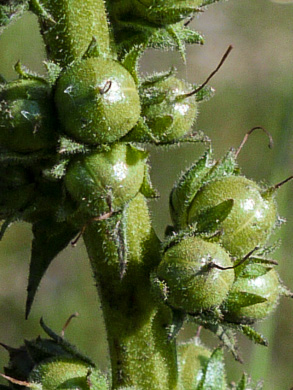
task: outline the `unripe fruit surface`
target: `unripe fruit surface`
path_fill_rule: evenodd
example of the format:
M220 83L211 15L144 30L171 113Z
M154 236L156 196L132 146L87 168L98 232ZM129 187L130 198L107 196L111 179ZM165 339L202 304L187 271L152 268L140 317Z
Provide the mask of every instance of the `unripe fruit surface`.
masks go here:
M134 81L129 72L121 65L117 62L112 60L100 58L89 58L76 63L70 67L63 73L58 81L55 98L59 114L60 120L67 134L77 140L85 143L94 144L110 143L119 139L127 133L136 123L140 114L140 104L138 92Z
M71 389L90 390L91 388L90 384L92 379L90 376L92 370L95 375L95 369L91 368L86 363L76 359L64 358L58 358L45 361L35 367L30 376L29 380L32 382L41 383L43 390L60 390ZM108 386L105 378L99 373L99 377L97 382L92 388L95 390L106 390Z
M142 114L146 117L146 122L155 138L156 138L160 141L165 142L179 139L189 132L197 115L197 105L195 96L193 95L189 97L178 100L175 98L192 91L192 87L185 82L175 77L171 77L166 80L160 82L156 84L156 88L161 91L166 93L166 98L160 103L148 106L144 109ZM165 123L165 118L169 116L173 121L169 127Z
M188 237L179 243L168 249L165 253L157 271L158 278L166 283L168 291L168 301L173 308L181 309L190 313L200 312L221 304L225 298L234 280L234 271L230 269L228 270L222 270L210 267L212 262L222 267L231 267L232 263L228 254L217 244L207 242L197 237Z
M143 181L146 155L145 153L137 150L125 144L116 144L108 151L78 157L70 164L65 177L65 183L66 187L73 199L79 202L86 212L94 216L97 216L104 212L109 211L109 200L113 210L119 210L138 193Z
M232 199L234 203L231 211L225 220L220 224L219 228L222 231L221 242L224 248L233 256L240 257L244 256L256 247L264 245L271 233L275 225L277 218L277 211L275 202L273 198L264 198L261 194L261 188L254 182L242 176L231 176L213 181L203 186L194 198L191 204L188 215L188 224L196 222L197 218L203 211L220 203L226 200Z
M211 351L202 345L196 344L193 339L191 342L180 344L177 348L179 367L180 382L183 387L183 390L186 390L195 388L199 381L202 375L202 370L207 363L211 355Z
M277 273L273 268L264 274L255 278L241 277L238 278L233 285L228 295L227 300L225 303L225 308L226 312L225 317L228 321L244 323L251 323L265 318L273 311L277 304L281 293L281 288L279 278ZM250 305L251 306L243 306L237 299L237 295L243 293L254 294L266 299L266 301Z
M55 119L55 114L50 96L50 87L44 83L34 80L19 80L4 85L0 93L0 146L16 152L31 152L50 147L55 144L55 136L54 132L56 127Z

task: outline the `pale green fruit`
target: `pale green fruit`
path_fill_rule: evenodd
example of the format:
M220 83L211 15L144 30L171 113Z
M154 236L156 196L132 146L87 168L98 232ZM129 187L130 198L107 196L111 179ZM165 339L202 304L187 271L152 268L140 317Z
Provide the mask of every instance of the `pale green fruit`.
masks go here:
M196 313L213 308L221 304L226 297L231 286L234 280L234 273L233 269L223 270L216 268L210 266L213 263L221 267L231 267L232 263L230 258L226 251L217 244L208 242L198 237L187 237L177 244L168 249L165 253L161 262L158 267L157 274L158 278L166 283L167 291L167 299L169 304L176 309L181 309L189 313Z
M113 60L101 58L89 58L78 62L64 71L57 83L55 98L60 120L63 126L65 133L78 141L91 144L97 144L110 143L118 140L134 127L140 115L140 102L137 88L133 78L127 70L120 64Z

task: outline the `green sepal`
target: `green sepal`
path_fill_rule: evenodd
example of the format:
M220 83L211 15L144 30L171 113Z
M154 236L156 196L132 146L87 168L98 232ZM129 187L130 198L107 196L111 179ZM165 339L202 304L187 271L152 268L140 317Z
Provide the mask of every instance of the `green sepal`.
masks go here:
M138 63L140 58L144 52L146 48L146 42L145 44L137 45L132 47L124 56L120 61L120 62L124 67L132 76L137 86L140 82L138 70Z
M249 293L241 291L237 292L230 292L229 295L229 302L234 302L232 303L240 307L245 307L268 301L267 300L267 299L256 294Z
M63 136L59 138L59 143L58 152L61 154L68 155L80 153L86 153L90 151L89 147L81 143L79 143L67 137Z
M206 86L202 88L196 93L196 101L199 102L207 101L211 99L215 94L215 89L209 86ZM193 85L195 89L199 87L199 85Z
M62 251L75 236L79 232L76 228L65 222L63 223L59 223L52 219L50 220L46 220L33 224L33 234L34 236L32 244L32 249L28 285L27 289L26 312L26 319L28 316L39 284L50 264L60 251Z
M30 0L29 2L30 6L29 10L32 12L42 20L48 22L46 23L52 25L56 24L56 22L50 13L48 13L46 9L44 7L40 2L39 0Z
M229 199L224 201L213 207L207 209L198 216L196 224L196 228L198 232L214 232L218 229L220 224L226 219L230 212L232 208L234 203L233 199Z
M174 41L176 45L176 49L177 49L181 56L181 58L184 64L186 64L186 60L185 45L182 41L179 34L177 32L172 26L168 26L167 28L166 26L166 30L170 36Z
M177 24L170 25L168 29L156 29L149 40L149 47L160 49L175 49L180 51L180 49L185 51L185 44L204 44L204 39L201 34L196 31L184 27L183 23L175 23Z
M42 173L43 178L50 180L59 180L63 177L64 177L66 172L66 168L69 162L69 159L64 159L52 167L48 168L43 170Z
M137 123L133 129L124 137L120 140L122 141L127 142L150 143L158 143L159 141L158 139L154 137L150 129L145 122L144 118L140 117Z
M71 357L71 353L70 353L63 348L61 344L56 343L53 339L44 339L39 337L32 340L24 340L25 347L31 360L35 363L58 356L67 357Z
M62 70L62 69L59 65L52 61L48 60L44 61L44 63L47 72L47 78L50 85L54 85L60 74Z
M158 192L153 186L151 180L149 170L150 172L150 168L148 164L146 164L144 170L144 176L142 185L140 189L140 192L147 198L157 198L159 197L159 193Z
M166 80L170 77L174 75L176 73L176 69L172 67L169 71L163 72L152 74L154 75L146 76L141 82L141 87L144 89L152 87L155 87L156 84Z
M58 335L45 324L43 318L40 319L40 324L45 333L53 340L54 340L56 344L62 346L63 350L69 353L71 356L81 360L86 363L93 367L95 367L95 365L90 358L89 358L85 355L79 351L77 349L75 346L62 337Z
M204 327L214 333L228 350L231 352L234 357L236 361L243 362L242 358L239 352L237 344L237 339L235 333L235 331L229 327L218 323L219 324L205 324Z
M0 36L1 34L5 28L9 26L9 24L15 21L22 16L22 15L28 8L28 1L26 0L9 0L11 1L7 1L0 5Z
M20 61L17 61L16 65L15 63L14 69L19 76L20 79L29 80L33 80L41 82L45 84L48 84L48 82L45 77L42 76L37 74L36 72L33 72L28 69L24 66L22 65Z
M236 269L236 280L239 278L243 278L254 279L264 275L268 272L273 268L272 264L263 265L265 264L260 264L253 262L252 264L253 259L248 259L249 263L247 264L243 267L240 266L240 272Z
M195 390L211 390L209 389L218 390L225 390L227 387L226 383L226 379L223 350L220 348L216 348L213 352L204 369L203 370L203 376Z
M205 183L204 184L212 180L220 179L220 178L232 175L239 174L238 170L235 151L234 149L230 149L223 158L218 161L217 162L211 169L209 173L205 179Z
M209 172L213 163L211 159L211 152L209 149L204 155L183 174L179 180L175 185L172 190L169 201L171 216L174 224L176 228L179 228L187 226L187 222L188 210L191 203L195 195L202 186L202 182L206 176Z
M257 344L265 346L268 346L268 342L266 338L261 334L256 331L251 327L248 325L244 325L242 324L238 326L238 330L246 336Z

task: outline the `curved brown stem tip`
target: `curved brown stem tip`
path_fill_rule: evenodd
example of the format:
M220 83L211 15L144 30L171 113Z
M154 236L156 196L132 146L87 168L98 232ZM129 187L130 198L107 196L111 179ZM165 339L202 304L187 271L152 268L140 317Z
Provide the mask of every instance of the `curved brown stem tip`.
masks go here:
M222 66L233 48L233 46L231 45L229 45L221 60L216 68L208 77L203 84L202 84L197 88L189 93L186 94L185 97L189 97L197 93L207 85L210 80L219 70Z
M65 331L70 323L72 319L79 316L79 313L76 312L71 315L69 317L65 323L62 329L61 333L61 337L63 338L65 333Z
M227 270L234 269L238 267L243 264L246 260L250 258L250 257L255 251L259 249L259 247L256 247L252 250L240 260L237 264L233 266L225 267L220 266L215 263L210 263L213 265L210 267L215 268L222 270Z
M257 127L254 127L246 133L240 145L236 151L235 156L237 158L244 145L245 145L249 137L254 131L259 129L261 130L268 136L269 140L269 144L268 146L270 149L273 148L274 143L273 142L273 138L271 134L264 128L260 126L255 126Z
M277 189L283 185L284 184L292 180L293 179L293 175L284 180L280 182L273 186L275 187L272 188Z

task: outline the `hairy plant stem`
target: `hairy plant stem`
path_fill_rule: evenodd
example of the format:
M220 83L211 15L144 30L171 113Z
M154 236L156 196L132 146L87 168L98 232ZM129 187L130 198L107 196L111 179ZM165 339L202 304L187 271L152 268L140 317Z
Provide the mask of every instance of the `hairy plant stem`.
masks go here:
M143 254L139 259L131 248L132 243L130 238L128 251L129 255L125 275L121 276L121 266L113 232L119 221L119 216L112 216L109 220L90 223L85 230L84 238L101 301L107 333L112 371L112 388L116 389L123 386L135 386L140 389L167 390L177 389L177 369L175 343L168 339L168 327L172 320L172 313L166 306L155 301L152 294L149 274L150 270L150 263L154 261L154 256L158 257L158 245L157 239L149 225L137 218L136 225L130 223L125 232L129 237L131 228L135 233L144 230L143 239L140 234L135 234L140 245L144 247ZM137 209L141 204L141 199L135 200Z

